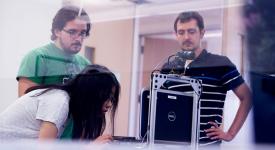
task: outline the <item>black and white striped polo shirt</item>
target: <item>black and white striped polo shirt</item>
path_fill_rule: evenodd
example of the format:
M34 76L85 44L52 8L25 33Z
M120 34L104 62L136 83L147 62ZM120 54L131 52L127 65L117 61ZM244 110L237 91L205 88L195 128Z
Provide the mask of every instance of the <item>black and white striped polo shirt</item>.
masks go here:
M200 108L200 135L199 139L200 145L205 145L217 143L221 142L217 140L212 140L206 136L204 130L212 127L207 123L210 121L215 122L219 125L222 125L223 115L224 103L226 96L227 91L231 90L241 85L244 81L240 74L237 70L235 66L227 57L213 54L209 53L204 49L201 54L184 69L184 64L174 64L178 62L174 62L168 63L177 66L177 68L173 68L174 72L193 78L202 80L202 93L200 97L200 104L199 102ZM162 67L161 73L169 73L173 66L168 66L170 65L166 64ZM184 89L177 88L172 89L175 90L181 91ZM183 66L179 68L178 66ZM192 90L191 88L188 89Z

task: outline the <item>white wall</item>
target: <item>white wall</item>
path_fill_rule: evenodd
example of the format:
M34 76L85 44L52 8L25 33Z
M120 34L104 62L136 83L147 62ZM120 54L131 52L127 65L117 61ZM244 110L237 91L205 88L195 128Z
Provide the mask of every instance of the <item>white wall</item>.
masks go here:
M0 66L1 70L0 77L0 92L1 96L0 101L0 113L12 102L17 98L17 82L15 78L20 64L20 62L25 54L32 49L40 46L49 42L50 40L50 31L51 27L52 19L57 11L61 6L61 0L47 1L49 0L30 0L26 1L20 0L0 0L0 21L1 19L0 28Z
M230 58L230 59L236 66L239 71L241 71L241 68L245 68L248 66L242 66L241 60L242 56L242 45L240 35L244 33L242 25L243 25L243 22L241 16L241 7L229 7L224 10L223 35L223 54ZM251 111L243 126L240 130L239 132L233 140L229 143L224 142L224 145L232 144L233 145L247 145L253 142L253 127L252 114ZM237 109L239 105L239 101L235 94L231 91L227 94L227 95L225 103L224 114L224 127L226 131L230 126L234 118L237 111ZM247 80L246 72L244 72L244 76L243 76L246 82L247 84L248 82L248 78Z

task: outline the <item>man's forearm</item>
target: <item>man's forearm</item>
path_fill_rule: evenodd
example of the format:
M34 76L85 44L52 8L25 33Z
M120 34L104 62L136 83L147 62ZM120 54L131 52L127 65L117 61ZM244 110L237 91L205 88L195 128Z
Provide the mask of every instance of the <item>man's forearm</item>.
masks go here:
M240 104L237 112L232 124L229 129L228 132L228 134L232 135L234 138L236 135L237 134L244 123L246 119L251 108L251 102L250 97L247 97L247 99L244 99L240 101Z

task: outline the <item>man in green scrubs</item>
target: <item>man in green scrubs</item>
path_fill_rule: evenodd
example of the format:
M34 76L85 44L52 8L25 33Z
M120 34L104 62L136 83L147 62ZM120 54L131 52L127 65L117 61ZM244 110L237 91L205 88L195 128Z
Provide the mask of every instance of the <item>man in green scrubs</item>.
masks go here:
M90 20L88 14L82 9L72 6L65 6L59 10L53 19L51 32L52 32L51 38L52 42L48 44L38 48L32 50L24 57L22 61L17 75L18 85L18 95L22 96L28 88L38 85L67 83L65 82L69 80L74 76L79 73L86 65L90 64L89 60L77 54L81 50L82 44L84 40L89 34L91 26ZM68 125L63 133L63 137L70 137L71 135L70 131L72 128L72 124L70 124L68 119Z

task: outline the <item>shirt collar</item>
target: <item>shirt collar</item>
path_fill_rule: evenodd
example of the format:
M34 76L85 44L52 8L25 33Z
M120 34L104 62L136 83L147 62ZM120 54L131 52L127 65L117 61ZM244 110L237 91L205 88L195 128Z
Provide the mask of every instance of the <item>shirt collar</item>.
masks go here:
M56 53L56 55L64 59L66 59L72 61L74 57L74 55L66 53L63 49L61 49L58 47L53 43L51 43L52 48Z
M208 53L206 49L203 49L202 51L196 59L195 57L195 60L190 63L190 67L194 67L199 65L201 61L202 63L204 59L205 60L207 56Z
M206 57L208 53L206 49L203 49L201 53L199 55L195 60L198 61L196 60L201 60L205 58L206 58Z

